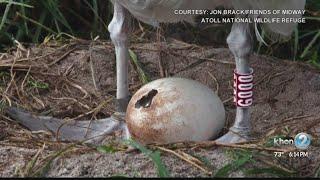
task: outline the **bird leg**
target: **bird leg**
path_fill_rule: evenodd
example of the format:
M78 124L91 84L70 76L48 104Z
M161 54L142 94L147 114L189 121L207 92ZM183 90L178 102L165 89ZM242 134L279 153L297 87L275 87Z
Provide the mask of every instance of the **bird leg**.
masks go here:
M252 51L252 39L250 31L249 23L234 23L231 32L228 37L227 40L229 47L235 58L236 64L236 68L234 72L234 101L237 107L236 112L236 116L234 124L229 130L229 132L215 141L221 143L236 143L245 142L250 139L251 126L250 125L250 116L249 107L252 103L253 74L253 70L249 66L249 57Z
M110 33L110 37L115 47L116 61L116 72L117 70L116 77L117 77L116 108L117 113L116 113L111 117L116 118L116 116L120 116L124 119L128 103L131 97L130 96L128 85L128 68L129 58L128 43L129 45L128 39L131 32L130 27L130 15L128 11L116 1L114 1L114 13L113 18L108 27ZM127 126L124 124L125 137L129 139L130 135Z
M116 106L116 111L120 113L125 114L126 109L130 98L128 84L128 64L129 58L128 45L128 41L130 30L130 16L127 10L116 1L114 3L114 14L113 18L108 27L110 33L110 37L115 47L116 60L117 82L117 90L116 95L117 101Z

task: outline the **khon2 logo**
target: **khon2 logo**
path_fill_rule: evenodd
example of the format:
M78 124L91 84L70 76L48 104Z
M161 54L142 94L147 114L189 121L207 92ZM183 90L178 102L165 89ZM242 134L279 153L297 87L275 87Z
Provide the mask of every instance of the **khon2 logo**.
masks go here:
M292 138L274 138L274 145L278 146L285 145L295 145L296 148L301 150L305 150L310 146L311 142L311 136L305 133L300 133L296 135L294 139Z

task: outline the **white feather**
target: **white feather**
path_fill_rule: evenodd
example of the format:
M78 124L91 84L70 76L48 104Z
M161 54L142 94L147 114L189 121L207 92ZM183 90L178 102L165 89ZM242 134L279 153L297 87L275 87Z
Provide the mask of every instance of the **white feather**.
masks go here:
M194 20L194 16L190 15L175 15L174 12L175 9L190 9L194 10L213 9L219 6L229 7L233 7L235 9L247 9L268 10L272 10L276 9L281 10L303 10L305 5L306 0L116 0L123 6L136 18L148 24L155 26L162 22L171 23L182 21L187 21L192 23ZM294 29L297 24L295 23L267 23L262 26L266 33L270 35L278 34L280 36L274 36L275 40L283 36L290 36ZM262 15L263 18L272 18L276 17L280 18L284 18L288 17L293 18L298 18L302 15L269 14L271 15ZM255 29L258 40L263 42L263 40L258 29L256 24ZM112 0L113 3L115 0Z
M151 25L156 25L163 22L166 23L173 23L182 21L186 21L192 23L194 22L194 16L190 15L178 15L174 14L174 10L178 9L181 10L195 10L214 9L219 6L231 7L231 3L230 0L118 0L116 1L126 8L133 16L141 21ZM116 0L111 0L114 1Z
M281 10L304 10L305 4L305 0L252 0L247 2L251 3L250 4L252 9L257 9L261 10L265 9L272 10L276 9ZM297 24L295 23L265 23L264 26L265 30L285 36L290 36L292 33ZM284 14L280 13L282 14L276 14L264 15L261 17L270 18L299 18L303 15L299 14L295 15L294 14L290 15Z
M234 9L245 9L266 10L304 10L306 0L232 0ZM266 23L261 25L262 27L268 37L273 41L277 41L290 36L296 27L297 23ZM274 18L301 18L302 14L292 14L290 15L281 13L277 14L271 13L273 14L269 14L261 15L260 17L269 19ZM256 23L255 25L255 33L258 41L262 42L263 44L267 45L261 36ZM251 17L254 18L259 17L256 15Z

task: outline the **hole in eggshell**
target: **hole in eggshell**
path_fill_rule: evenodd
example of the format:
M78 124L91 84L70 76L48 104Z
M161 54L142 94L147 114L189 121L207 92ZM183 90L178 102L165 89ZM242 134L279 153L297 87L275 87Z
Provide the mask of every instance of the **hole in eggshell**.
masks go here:
M153 89L152 90L148 92L148 94L144 96L136 102L135 107L135 108L139 108L141 107L146 108L150 107L151 104L153 99L156 95L158 92L157 90Z

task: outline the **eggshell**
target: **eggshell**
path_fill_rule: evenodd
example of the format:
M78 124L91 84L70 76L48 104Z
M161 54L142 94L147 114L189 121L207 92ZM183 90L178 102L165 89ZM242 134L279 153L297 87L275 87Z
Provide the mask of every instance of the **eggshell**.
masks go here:
M128 105L126 116L126 120L131 137L139 142L144 144L155 143L169 143L191 141L202 141L211 139L217 136L224 126L225 122L225 110L223 104L217 95L210 89L204 85L196 81L182 78L163 78L151 82L145 85L134 94Z

